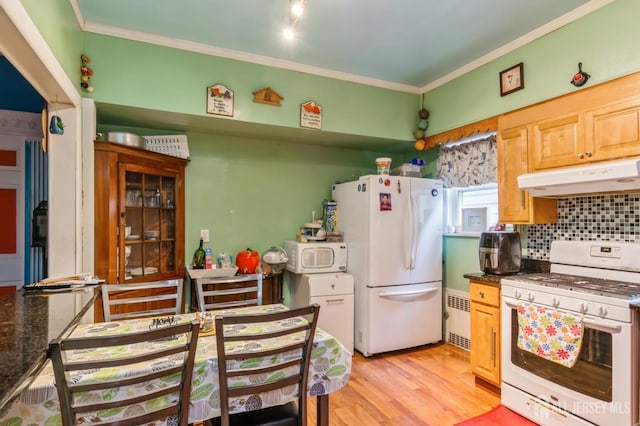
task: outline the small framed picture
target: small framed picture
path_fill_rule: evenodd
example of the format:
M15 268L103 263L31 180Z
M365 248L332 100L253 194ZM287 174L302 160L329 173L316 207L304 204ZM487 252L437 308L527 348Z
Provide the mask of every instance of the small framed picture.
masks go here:
M500 85L500 93L502 97L513 92L520 90L524 88L523 62L504 70L499 73Z
M462 232L482 232L486 231L487 210L486 206L482 208L463 208L462 211L463 215Z

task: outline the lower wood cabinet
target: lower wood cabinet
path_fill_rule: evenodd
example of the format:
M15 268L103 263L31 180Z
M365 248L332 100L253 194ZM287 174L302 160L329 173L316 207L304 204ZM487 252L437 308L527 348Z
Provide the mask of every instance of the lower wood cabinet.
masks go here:
M500 371L500 341L501 337L500 330L500 288L494 285L490 285L470 280L470 297L471 301L470 314L471 342L471 352L470 357L472 373L487 382L499 387L501 379Z

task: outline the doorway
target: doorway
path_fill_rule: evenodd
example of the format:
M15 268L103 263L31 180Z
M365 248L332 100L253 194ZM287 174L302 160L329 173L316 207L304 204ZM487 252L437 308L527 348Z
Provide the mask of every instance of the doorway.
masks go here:
M2 223L0 251L0 285L18 288L24 284L36 282L46 276L46 245L33 246L31 241L32 231L32 212L41 200L46 201L48 194L48 163L46 155L41 146L43 99L29 83L12 65L4 56L0 56L0 72L3 77L0 81L0 154L0 192L3 208L0 218Z
M52 277L73 275L82 272L82 172L81 115L80 108L82 101L77 89L65 73L33 22L20 2L3 2L0 6L0 26L3 30L0 36L0 51L6 58L48 104L65 123L65 135L56 135L56 139L49 144L48 155L48 206L47 227L49 231L48 240L48 276Z

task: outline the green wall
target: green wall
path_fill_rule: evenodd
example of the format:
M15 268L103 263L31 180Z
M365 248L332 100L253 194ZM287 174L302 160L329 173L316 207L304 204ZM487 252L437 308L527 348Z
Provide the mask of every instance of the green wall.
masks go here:
M472 273L481 272L479 265L478 255L479 237L445 236L443 239L443 254L444 258L443 281L447 288L463 291L468 291L469 285L469 280L462 276L466 273Z
M77 88L80 92L80 55L82 51L82 42L83 36L69 0L19 0L36 26L71 81L78 82Z
M212 240L210 244L214 252L227 251L234 255L240 250L249 247L263 252L272 245L281 246L285 239L294 239L299 227L312 220L312 211L316 212L315 218L321 218L323 201L331 197L331 185L337 180L351 180L355 174L375 173L374 159L381 153L333 149L287 143L277 143L212 135L194 134L189 136L192 159L187 170L187 247L195 249L201 228L209 228Z
M285 239L294 239L299 227L312 219L312 211L316 212L316 218L321 218L323 201L331 197L331 185L338 180L350 180L357 176L376 172L374 161L376 157L390 155L386 153L331 148L220 135L196 133L187 133L189 143L190 161L186 169L186 260L188 264L199 241L200 229L209 229L211 242L207 244L215 253L226 251L235 256L238 251L248 247L263 252L272 245L281 246ZM163 130L121 127L117 129L144 135L159 135ZM114 130L110 125L99 130Z
M640 70L640 57L638 53L640 2L636 0L617 0L610 4L452 81L425 93L425 103L430 112L429 134L434 134L548 99L579 90L570 84L571 78L578 70L578 63L583 62L583 70L592 75L585 88ZM501 98L499 90L499 72L521 62L524 62L524 89Z
M212 121L229 119L206 114L206 88L214 84L223 84L235 92L234 116L232 120L289 127L299 129L300 105L309 100L317 101L323 108L322 131L389 139L407 142L412 140L419 100L418 95L384 89L291 71L117 38L86 33L84 37L84 50L91 57L94 74L91 80L95 90L90 96L97 102L124 105L207 117ZM281 108L253 102L252 93L268 86L284 97Z
M434 134L548 99L579 90L570 84L571 77L578 70L577 63L583 62L583 70L592 75L585 88L625 75L640 71L640 57L636 44L640 37L640 26L636 24L640 13L640 2L636 0L618 0L578 20L425 94L426 106L431 111L429 134ZM468 292L468 280L463 277L465 273L480 272L478 260L478 238L444 236L443 251L445 259L443 279L445 287ZM525 88L504 97L499 96L498 73L520 62L524 62ZM436 155L431 152L435 150L426 151L422 156L432 161L424 170L435 170Z
M205 116L205 88L220 82L236 92L234 120L297 128L300 103L315 99L323 108L323 131L409 141L417 123L417 111L421 105L419 96L316 76L89 33L80 33L68 0L20 0L72 81L79 78L79 55L82 51L92 58L94 93L90 95L95 101L184 114ZM225 250L233 253L247 247L263 250L294 236L298 225L309 220L312 210L320 212L323 199L329 197L331 184L337 179L349 179L356 174L374 172L373 159L386 153L326 148L286 142L209 134L188 133L192 161L187 168L187 262L196 244L200 228L210 228L213 252ZM592 76L586 87L640 70L640 58L636 47L640 34L637 18L640 14L640 3L636 0L618 0L576 21L425 94L426 106L431 112L429 134L433 134L580 89L568 84L580 61ZM467 282L461 274L477 271L477 239L465 237L444 237L445 286L466 290ZM503 97L499 97L498 72L520 62L524 63L525 89ZM282 107L276 108L253 103L251 92L269 85L285 98ZM424 176L434 177L437 149L419 153L411 149L394 157L394 164L417 156L427 159ZM153 131L133 129L138 134L165 134L161 129ZM208 116L212 120L228 119Z
M313 99L323 106L323 131L382 138L411 141L419 106L418 95L377 88L184 51L88 33L84 37L85 53L92 57L94 100L98 103L106 103L206 117L212 120L228 120L205 114L206 87L219 82L235 91L234 120L298 128L300 103ZM214 252L227 251L234 255L240 250L249 247L262 252L272 245L282 245L283 240L294 238L299 227L310 220L315 209L317 218L321 217L322 201L330 197L332 184L337 180L349 180L359 175L375 172L374 159L380 156L391 156L395 165L405 160L403 154L333 148L278 141L268 136L258 139L228 135L188 132L190 159L186 174L186 262L190 260L198 241L200 229L210 229L210 246ZM253 103L252 92L269 85L285 98L281 108ZM117 127L142 135L175 133L160 130ZM98 124L98 131L115 130L113 125L107 126Z

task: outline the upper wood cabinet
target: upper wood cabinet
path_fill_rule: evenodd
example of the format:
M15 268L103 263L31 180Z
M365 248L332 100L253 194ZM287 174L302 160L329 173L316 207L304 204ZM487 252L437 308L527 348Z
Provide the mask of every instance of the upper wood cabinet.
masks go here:
M157 280L184 277L184 171L188 160L110 142L94 142L95 162L95 273L109 283L122 283Z
M531 129L529 125L500 131L497 138L497 161L498 183L499 213L499 221L505 223L523 224L530 223L557 223L557 200L551 199L532 198L528 193L518 187L517 176L528 173L529 167L529 149Z
M583 114L585 147L584 154L587 160L596 161L636 156L640 156L640 92L636 92L637 96L627 101L611 103L603 107L587 111Z
M529 147L530 167L531 171L565 166L575 164L578 160L584 156L585 149L580 116L577 113L566 116L537 122L532 125L532 142Z
M640 72L501 115L498 119L498 173L500 221L510 223L551 223L557 221L556 201L552 199L533 198L518 188L517 181L518 175L537 171L629 157L640 156Z
M637 98L605 105L591 110L536 122L533 125L534 138L530 153L531 159L531 171L567 166L576 165L640 155L640 96Z

